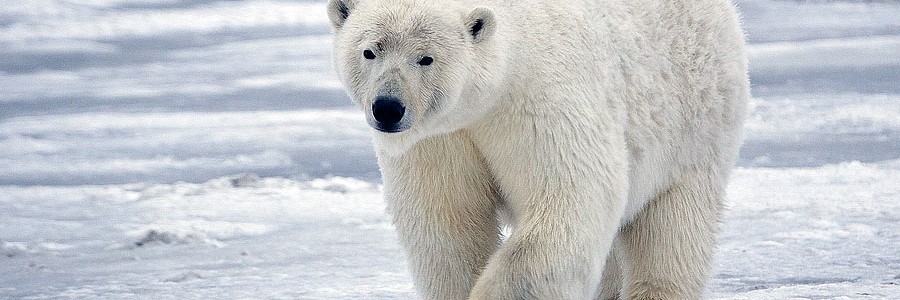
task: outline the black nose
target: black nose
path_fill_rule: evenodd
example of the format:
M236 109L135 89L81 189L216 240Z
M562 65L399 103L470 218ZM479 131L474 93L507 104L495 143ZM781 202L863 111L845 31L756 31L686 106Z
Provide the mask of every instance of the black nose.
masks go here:
M379 96L373 104L372 109L374 119L382 125L390 127L395 126L400 122L403 117L405 112L405 108L398 98L388 96Z

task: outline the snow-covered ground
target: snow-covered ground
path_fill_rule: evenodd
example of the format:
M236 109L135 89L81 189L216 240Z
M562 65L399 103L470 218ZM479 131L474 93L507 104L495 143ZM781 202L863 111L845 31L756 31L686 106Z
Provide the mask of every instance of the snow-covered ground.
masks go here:
M240 299L406 299L414 297L412 284L380 197L379 177L364 121L347 100L330 68L330 35L322 1L28 0L0 4L0 299ZM740 0L750 44L754 98L745 132L747 138L728 190L729 204L709 296L716 299L900 299L900 17L900 3L889 1L798 1Z

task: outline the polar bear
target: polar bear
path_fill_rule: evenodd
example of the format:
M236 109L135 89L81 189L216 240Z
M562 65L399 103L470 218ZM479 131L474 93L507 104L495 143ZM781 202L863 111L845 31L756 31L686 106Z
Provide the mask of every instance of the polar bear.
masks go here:
M353 101L360 107L373 131L377 157L382 171L386 201L420 295L427 299L695 299L703 297L728 175L737 152L749 89L743 37L736 10L728 0L528 0L516 1L482 0L431 1L423 0L330 0L327 13L334 28L334 66Z

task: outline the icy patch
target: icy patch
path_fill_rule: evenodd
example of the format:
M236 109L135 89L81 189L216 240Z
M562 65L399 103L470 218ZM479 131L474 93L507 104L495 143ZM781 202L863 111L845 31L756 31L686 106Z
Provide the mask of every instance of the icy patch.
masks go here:
M312 188L327 191L343 193L371 191L374 189L374 185L368 182L351 178L341 177L333 177L325 179L320 178L311 180L309 184Z
M97 113L22 117L0 120L0 149L7 150L0 153L0 162L4 167L4 172L0 173L0 184L45 184L57 182L95 183L158 180L181 180L204 181L221 176L242 172L290 174L302 175L300 171L328 170L336 167L329 163L338 155L345 154L336 162L359 168L360 163L355 164L351 157L365 157L367 165L374 166L367 126L358 112L337 110L307 111L199 113L188 112L170 113L137 113L133 114Z
M879 35L895 35L900 33L900 20L895 16L900 15L900 6L892 1L790 1L768 0L736 0L743 17L743 26L748 34L748 40L753 43L772 41L801 40Z
M750 115L746 122L745 131L746 139L792 139L803 134L833 134L860 135L894 133L900 133L900 104L900 95L863 95L855 94L833 95L821 95L809 94L783 97L753 98L750 103Z
M798 95L765 97L750 99L749 114L744 127L744 138L739 165L747 166L798 167L818 166L849 161L876 162L900 159L900 107L900 95L894 94L798 94Z
M895 54L900 52L900 35L888 36L860 37L841 39L829 39L802 41L790 41L755 44L748 45L748 54L750 61L755 62L751 67L754 72L761 73L789 70L794 71L807 71L812 69L843 68L868 68L882 66L900 66L900 56Z
M893 212L900 211L900 169L895 160L876 164L851 162L812 168L788 169L764 169L736 168L728 190L729 210L723 219L725 226L721 239L714 291L717 298L732 299L892 299L900 295L900 286L884 274L897 274L900 269L900 251L895 246L900 240L900 216Z
M32 54L69 53L107 54L114 53L119 50L116 46L105 43L90 40L72 39L41 39L39 40L30 40L26 41L20 40L15 40L7 42L0 52L24 52Z
M0 254L9 258L21 255L26 253L33 252L29 248L26 243L18 242L8 242L2 241L4 242L0 242Z
M329 47L320 47L331 43L331 36L323 35L260 39L249 41L224 42L220 44L171 51L159 50L158 58L144 63L139 62L121 65L74 68L69 65L33 65L20 67L39 68L33 72L18 74L0 74L0 85L5 92L0 98L0 103L16 101L32 101L36 98L58 98L87 97L96 101L124 100L131 97L148 98L147 101L160 101L154 98L169 96L226 96L259 89L277 89L291 91L307 89L339 89L341 85L331 68ZM44 53L55 49L65 52L71 52L79 49L99 56L87 58L101 60L114 60L115 56L107 57L99 54L116 51L115 47L95 42L72 42L53 40L39 43L25 42L13 42L13 46L32 55L38 55L33 47L42 47ZM79 57L53 56L44 60L73 60ZM28 45L28 49L14 45ZM6 62L13 65L18 63Z
M34 241L26 242L18 242L0 241L0 255L10 258L27 254L54 253L71 250L75 246L67 244L52 242L38 242Z
M142 184L58 187L35 186L23 187L0 186L0 210L6 216L0 224L0 254L4 255L0 273L13 275L0 277L0 286L15 286L16 290L3 294L14 298L45 297L64 297L115 299L127 295L145 297L163 292L175 298L231 298L245 291L267 291L252 297L275 298L335 297L342 298L390 299L412 297L412 287L382 201L379 187L356 179L340 177L302 181L244 173L210 180L202 183Z
M327 24L324 3L315 3L288 1L225 1L185 8L161 9L100 9L113 4L95 5L84 5L78 1L14 1L16 5L6 5L14 2L5 3L0 13L28 19L32 21L10 24L0 32L0 41L44 39L110 39L125 36L147 36L187 31L206 32L246 27L280 26L291 25L319 26L323 27Z
M824 282L817 284L801 284L775 287L771 288L764 287L734 295L723 295L715 299L742 300L771 299L800 300L812 300L835 299L833 300L866 299L878 300L887 299L893 299L900 294L896 285L884 283L876 284L869 286L859 284L850 280L840 280L836 282Z

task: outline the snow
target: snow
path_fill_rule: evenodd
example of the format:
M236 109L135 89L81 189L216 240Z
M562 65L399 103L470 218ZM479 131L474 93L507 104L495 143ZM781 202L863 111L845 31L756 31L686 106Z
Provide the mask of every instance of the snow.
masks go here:
M0 154L0 161L7 171L0 175L0 181L18 185L47 184L87 184L177 180L199 181L240 172L252 172L265 175L298 174L305 168L322 177L327 172L351 172L364 178L377 178L366 125L359 114L349 110L326 110L308 109L283 111L129 113L97 112L7 118L0 126L0 145L5 151ZM360 169L360 165L371 169Z
M329 28L322 1L41 0L3 3L0 13L0 299L413 299L411 279L382 201L379 176L365 122L346 97L331 69ZM900 299L900 98L900 4L889 1L806 1L740 0L749 46L753 92L742 150L728 189L729 200L708 297L715 299Z
M4 294L12 298L119 298L130 295L176 299L193 298L387 298L411 296L411 287L390 224L382 213L384 205L378 198L379 190L375 184L349 178L316 179L308 181L240 174L198 183L147 184L59 187L9 187L0 189L0 209L7 214L0 235L5 241L0 248L4 257L4 274L16 274L0 278ZM373 258L371 252L387 254Z
M900 219L900 184L900 159L874 164L848 162L812 168L736 168L728 193L730 200L719 251L718 272L715 276L713 291L716 298L728 299L896 299L900 294Z

